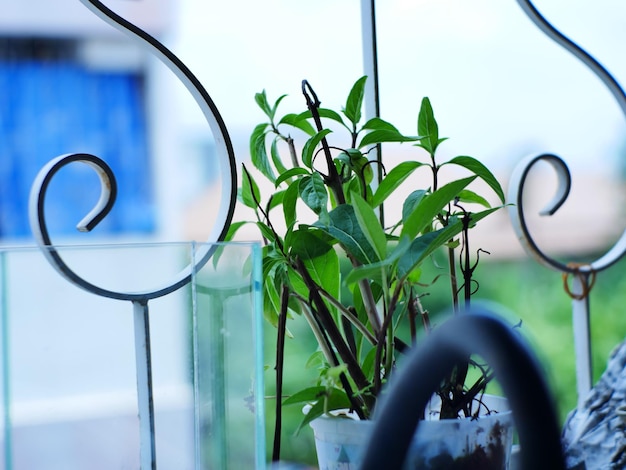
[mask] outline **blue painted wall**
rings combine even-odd
[[[28,198],[31,185],[37,173],[46,162],[59,155],[78,152],[95,154],[106,161],[112,168],[117,178],[119,187],[118,200],[112,212],[96,230],[103,235],[124,233],[143,234],[154,230],[155,222],[151,183],[145,106],[141,76],[133,73],[88,70],[71,61],[41,62],[24,60],[20,61],[0,61],[0,237],[30,237],[28,221]],[[75,224],[94,206],[99,194],[99,182],[93,171],[83,164],[75,164],[62,170],[51,184],[46,205],[47,218],[51,233],[65,235],[75,232]]]

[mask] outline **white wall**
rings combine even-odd
[[[5,34],[62,35],[74,35],[89,36],[105,34],[111,34],[110,28],[97,18],[82,5],[79,0],[0,0],[0,31]],[[118,0],[106,1],[107,6],[125,18],[137,24],[152,34],[158,34],[169,27],[173,5],[172,0],[144,0],[140,1]]]

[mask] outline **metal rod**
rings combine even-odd
[[[204,468],[203,457],[203,448],[201,440],[201,401],[199,381],[201,376],[200,371],[199,350],[200,344],[199,337],[198,324],[197,279],[198,272],[196,266],[196,242],[192,242],[189,255],[192,267],[191,276],[191,285],[192,325],[193,368],[193,384],[194,406],[194,449],[195,461],[194,470],[201,470]]]
[[[376,20],[375,11],[375,0],[361,0],[362,37],[363,51],[364,72],[368,77],[368,81],[366,85],[365,106],[366,104],[366,118],[380,117],[379,86],[379,79],[377,49]]]
[[[590,339],[590,319],[589,296],[581,294],[589,291],[589,276],[579,275],[581,276],[573,276],[572,283],[572,294],[583,297],[579,299],[575,297],[572,301],[572,313],[576,367],[577,390],[578,396],[578,408],[581,409],[586,397],[592,388],[591,340]]]
[[[375,0],[361,0],[362,43],[363,47],[363,56],[364,72],[368,77],[365,90],[365,116],[367,120],[380,116],[379,82],[378,59],[376,25]],[[373,151],[373,155],[378,163],[376,166],[376,183],[380,182],[383,177],[382,152],[381,146],[379,143]],[[380,221],[384,226],[384,207],[382,203],[378,208]]]
[[[9,337],[10,339],[9,328],[8,288],[6,274],[7,270],[6,265],[6,251],[0,252],[0,260],[1,278],[0,282],[1,290],[1,298],[0,303],[2,310],[0,313],[1,317],[1,351],[2,357],[1,361],[2,365],[2,391],[3,421],[4,443],[3,447],[4,457],[4,465],[7,470],[13,469],[13,437],[11,407],[11,390],[10,375],[11,377],[10,360],[11,359]]]
[[[149,311],[147,302],[133,301],[137,383],[139,420],[140,420],[140,454],[141,470],[156,470],[156,454],[154,409],[152,383],[152,372],[150,338],[149,321]]]
[[[265,320],[263,315],[254,315],[255,368],[254,409],[257,417],[255,433],[256,457],[256,469],[265,469],[266,465],[265,456],[265,392],[263,359],[264,355],[263,333]],[[263,278],[261,245],[255,245],[252,247],[253,257],[253,265],[251,273],[252,277],[253,300],[253,311],[257,311],[257,307],[262,309],[263,303],[263,291],[262,286]]]

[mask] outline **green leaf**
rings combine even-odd
[[[363,372],[369,379],[373,381],[374,379],[373,375],[375,371],[376,355],[376,347],[372,347],[368,352],[363,360],[362,367]]]
[[[283,204],[284,198],[285,190],[281,190],[283,191],[278,191],[272,194],[270,198],[268,209],[268,211],[271,210],[280,205]]]
[[[280,184],[289,179],[299,175],[311,175],[310,171],[304,168],[300,167],[296,167],[285,171],[281,173],[275,182],[275,187],[278,187]]]
[[[323,352],[319,350],[313,353],[306,362],[305,367],[307,369],[321,369],[327,366],[327,362]]]
[[[275,242],[276,240],[276,235],[270,227],[264,223],[257,220],[256,224],[260,231],[263,237],[270,241],[271,242]]]
[[[288,282],[293,292],[297,293],[304,298],[308,298],[309,291],[300,274],[291,268],[288,268]]]
[[[280,102],[288,95],[284,94],[277,99],[271,111],[271,116],[270,116],[272,120],[273,121],[278,107],[280,103]]]
[[[267,123],[262,123],[257,125],[256,125],[253,131],[250,136],[249,143],[249,148],[252,160],[254,160],[257,158],[255,154],[258,150],[258,147],[262,145],[262,150],[265,151],[265,139],[268,132],[269,124]]]
[[[283,211],[285,222],[287,227],[293,227],[296,221],[296,207],[299,194],[299,186],[298,182],[294,182],[286,188],[285,194],[283,198]]]
[[[398,270],[401,275],[405,275],[414,269],[427,257],[431,255],[434,251],[443,246],[460,233],[463,229],[463,223],[460,217],[452,217],[448,226],[439,230],[427,233],[415,239],[411,244],[409,249],[400,260],[398,264]],[[470,228],[474,226],[482,219],[501,208],[500,206],[476,213],[470,213]]]
[[[379,261],[377,254],[368,241],[361,229],[352,206],[347,204],[342,204],[337,207],[328,213],[328,224],[324,225],[318,222],[313,225],[320,228],[341,243],[345,250],[352,255],[359,261],[364,264],[368,264],[374,262]]]
[[[256,145],[256,143],[257,139],[261,136],[265,136],[267,132],[266,132],[269,126],[271,126],[267,123],[261,123],[257,125],[256,125],[252,133],[251,132],[250,142],[250,146]]]
[[[410,241],[407,237],[403,237],[388,257],[378,262],[360,266],[355,268],[345,277],[344,282],[348,284],[356,283],[362,279],[378,280],[378,281],[382,280],[382,274],[383,270],[391,266],[403,256],[410,246]]]
[[[374,248],[379,259],[383,259],[386,257],[387,241],[385,233],[376,214],[370,205],[357,193],[352,193],[352,202],[355,212],[356,217],[360,227],[371,246]]]
[[[291,113],[282,117],[278,124],[285,124],[290,125],[303,131],[312,137],[316,132],[313,126],[300,114],[295,114]]]
[[[280,310],[280,297],[276,290],[275,286],[271,283],[266,283],[263,297],[263,301],[264,305],[263,310],[265,320],[272,326],[275,328],[278,326],[278,313]]]
[[[345,108],[344,109],[344,113],[355,127],[361,119],[361,112],[365,90],[365,84],[368,76],[363,76],[355,82],[348,96]]]
[[[344,185],[346,196],[346,202],[351,204],[351,196],[353,193],[362,194],[363,192],[363,187],[360,178],[351,178],[346,187],[345,183]]]
[[[293,394],[285,399],[282,404],[285,406],[296,404],[308,404],[316,401],[320,399],[326,392],[326,388],[322,386],[317,386],[304,389]]]
[[[476,175],[488,184],[494,191],[503,204],[505,201],[505,196],[501,185],[489,169],[483,164],[475,158],[468,156],[458,156],[441,165],[452,164],[461,166],[467,169]]]
[[[313,156],[316,148],[325,137],[333,131],[328,129],[324,129],[319,132],[309,139],[306,142],[302,151],[302,163],[309,168],[312,169],[313,161]]]
[[[290,253],[293,255],[298,257],[303,260],[313,259],[317,257],[325,255],[328,251],[332,250],[332,246],[320,237],[315,234],[313,230],[307,229],[303,229],[295,230],[289,234],[285,241],[290,247]]]
[[[342,390],[335,388],[327,390],[324,396],[319,399],[310,409],[298,427],[297,432],[312,421],[328,412],[336,410],[347,410],[351,408],[351,403],[346,393]]]
[[[396,130],[382,129],[374,130],[366,134],[362,139],[358,145],[358,148],[362,148],[366,146],[376,144],[388,142],[411,142],[419,140],[423,138],[419,136],[405,136]]]
[[[378,117],[375,117],[370,119],[363,125],[362,129],[375,130],[388,130],[392,131],[399,132],[397,128],[392,124]]]
[[[230,241],[231,241],[238,230],[243,226],[249,223],[250,222],[244,221],[237,221],[239,222],[235,222],[231,223],[229,227],[226,235],[223,241],[225,242]]]
[[[271,181],[275,180],[274,172],[269,162],[267,155],[265,143],[267,124],[260,124],[255,127],[250,139],[250,150],[252,165]]]
[[[270,150],[272,161],[275,167],[279,173],[283,173],[288,169],[283,165],[282,159],[278,150],[278,141],[280,138],[279,136],[275,136],[275,137],[272,141],[271,145]]]
[[[321,176],[316,171],[313,174],[302,177],[299,181],[299,194],[304,203],[318,215],[327,210],[328,196],[325,185]]]
[[[413,161],[408,161],[401,163],[392,169],[380,183],[374,195],[371,206],[376,207],[383,203],[389,195],[391,195],[400,185],[404,181],[411,175],[414,170],[425,164]]]
[[[273,107],[270,106],[267,98],[266,91],[264,90],[260,93],[255,94],[255,100],[257,104],[270,119],[272,121],[273,121],[277,108],[280,103],[287,95],[281,95],[276,101]]]
[[[343,119],[340,114],[335,111],[331,109],[325,108],[318,108],[318,113],[322,119],[323,118],[330,119],[339,123],[345,125]]]
[[[459,233],[461,232],[463,227],[461,221],[454,219],[448,226],[436,231],[429,232],[413,240],[408,250],[400,260],[398,264],[398,271],[401,276],[407,275],[424,261],[425,259]]]
[[[242,178],[241,199],[244,205],[251,208],[256,209],[261,200],[261,196],[260,191],[258,186],[251,175],[244,166],[243,169],[244,170]]]
[[[428,97],[423,97],[418,117],[418,135],[423,136],[420,141],[421,146],[431,154],[434,154],[439,142],[438,127],[430,101]]]
[[[234,222],[229,225],[228,230],[222,242],[227,242],[232,240],[238,230],[243,226],[251,222],[247,221],[237,221],[239,222]],[[222,255],[225,247],[225,245],[217,245],[215,252],[211,258],[213,266],[215,267],[217,266]]]
[[[402,219],[404,222],[415,209],[419,204],[423,198],[427,195],[428,191],[426,190],[415,190],[407,196],[403,203],[402,214]]]
[[[339,259],[335,249],[330,249],[323,255],[304,260],[303,262],[312,279],[319,285],[323,287],[329,294],[335,298],[339,297],[341,281]]]
[[[284,257],[276,256],[276,252],[272,246],[265,246],[263,249],[263,261],[264,309],[264,317],[272,326],[277,327],[278,323],[278,315],[281,303],[279,291],[284,284],[285,275],[285,270]]]
[[[416,237],[419,233],[432,224],[441,210],[450,202],[468,185],[477,177],[473,176],[453,181],[445,185],[433,193],[425,197],[409,215],[405,220],[401,234],[412,239]]]
[[[470,228],[474,227],[478,222],[487,216],[494,212],[495,212],[503,207],[504,206],[497,206],[499,207],[495,207],[476,213],[471,213],[470,216]]]
[[[333,110],[325,108],[319,108],[318,113],[321,118],[325,118],[330,119],[339,123],[345,127],[347,127],[344,122],[340,114]],[[312,118],[312,113],[308,110],[297,116],[300,118],[308,119]]]
[[[293,287],[289,284],[286,269],[285,260],[281,259],[273,273],[271,272],[266,274],[264,269],[264,283],[265,289],[264,294],[266,298],[270,298],[271,302],[267,302],[264,298],[264,316],[274,327],[278,327],[278,314],[281,308],[281,291],[286,288],[289,293],[294,292]],[[291,318],[293,313],[297,314],[301,314],[301,306],[294,298],[290,296],[288,304],[288,317]],[[287,337],[294,338],[291,332],[287,327],[286,332]]]
[[[257,104],[266,115],[271,119],[272,119],[272,110],[267,100],[266,90],[261,91],[263,92],[257,93],[255,95],[255,100]]]
[[[369,159],[358,150],[356,149],[348,149],[344,152],[338,157],[341,161],[345,160],[341,157],[346,154],[349,156],[348,160],[350,166],[357,175],[364,180],[367,185],[372,182],[374,176],[372,166]]]
[[[491,208],[491,206],[487,200],[473,191],[467,189],[460,192],[458,196],[460,202],[470,203],[474,203],[479,204],[487,208]]]

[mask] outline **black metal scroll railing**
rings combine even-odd
[[[540,161],[547,162],[554,170],[558,178],[558,186],[554,197],[540,215],[552,216],[567,199],[571,185],[571,176],[567,165],[563,159],[553,154],[530,155],[518,164],[511,178],[509,189],[509,202],[513,204],[509,210],[514,229],[522,245],[528,253],[542,264],[554,270],[561,272],[566,280],[571,276],[571,286],[569,290],[572,299],[572,309],[576,364],[578,402],[579,406],[591,388],[591,350],[589,317],[590,313],[588,295],[595,281],[596,274],[620,260],[626,252],[626,230],[612,248],[597,260],[586,264],[563,263],[544,252],[533,238],[527,225],[524,213],[523,197],[525,184],[530,171]],[[579,59],[605,84],[616,100],[622,112],[626,117],[626,95],[617,80],[596,60],[579,46],[566,37],[544,18],[530,0],[517,0],[522,9],[541,31]]]
[[[156,468],[151,382],[149,309],[148,305],[151,300],[169,293],[187,284],[193,271],[208,261],[212,254],[210,247],[198,254],[194,262],[185,268],[169,284],[141,292],[117,292],[101,288],[77,275],[56,251],[47,230],[44,212],[46,189],[56,172],[66,165],[81,163],[89,165],[99,175],[101,183],[101,198],[94,210],[79,224],[79,230],[89,230],[107,215],[115,199],[115,178],[109,167],[98,157],[85,154],[73,154],[59,157],[50,162],[38,176],[32,191],[30,209],[33,230],[46,256],[54,268],[69,281],[96,295],[132,302],[136,334],[136,353],[138,369],[138,397],[141,423],[141,464],[143,469]],[[590,374],[589,309],[587,294],[591,287],[595,273],[609,267],[626,253],[626,231],[611,250],[598,260],[583,266],[573,266],[561,263],[544,253],[535,242],[526,224],[522,197],[526,179],[531,168],[539,161],[546,161],[552,165],[559,177],[560,184],[555,198],[545,212],[548,216],[554,213],[566,199],[570,189],[570,175],[565,162],[558,156],[545,154],[530,157],[519,164],[513,176],[510,188],[511,213],[515,229],[522,243],[530,254],[549,267],[573,277],[573,308],[577,363],[578,394],[582,397],[591,386]],[[208,93],[188,68],[170,51],[153,37],[115,13],[98,0],[79,0],[82,4],[107,23],[129,35],[162,61],[183,83],[201,108],[214,136],[221,170],[222,188],[218,219],[209,237],[209,242],[223,240],[233,215],[236,193],[236,164],[233,149],[223,120]],[[607,86],[626,115],[626,96],[619,84],[596,60],[559,32],[539,13],[530,0],[517,0],[524,11],[539,28],[585,63]],[[363,5],[370,5],[373,12],[373,2],[364,0]],[[373,48],[375,60],[375,35],[372,33]]]
[[[79,287],[98,296],[131,302],[133,307],[137,372],[137,389],[140,425],[140,460],[142,470],[155,469],[157,465],[152,383],[149,313],[149,301],[164,296],[188,284],[193,274],[205,264],[214,252],[214,245],[210,244],[224,239],[232,219],[236,197],[236,164],[232,145],[225,125],[210,96],[194,75],[177,57],[155,38],[118,15],[97,0],[80,0],[82,4],[106,22],[125,33],[145,47],[165,64],[182,82],[200,107],[212,131],[216,144],[221,172],[222,192],[217,220],[208,238],[208,243],[195,254],[190,264],[179,272],[169,283],[139,292],[120,292],[104,289],[83,278],[69,267],[55,248],[48,231],[45,216],[45,196],[49,184],[57,172],[66,165],[80,163],[88,165],[99,175],[101,187],[100,199],[92,211],[77,225],[78,231],[89,231],[104,219],[114,204],[116,193],[115,177],[108,165],[97,156],[86,154],[63,155],[52,160],[39,173],[32,188],[29,207],[32,230],[47,259],[62,276]]]

